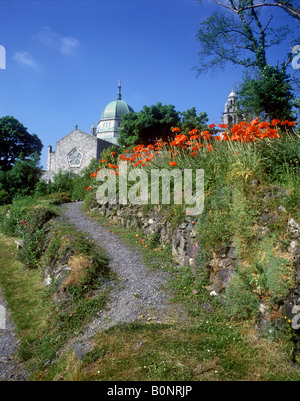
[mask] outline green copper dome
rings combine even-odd
[[[111,119],[120,118],[125,114],[129,112],[133,112],[133,109],[125,102],[121,100],[116,100],[111,102],[106,106],[101,115],[100,120],[107,119]]]
[[[100,120],[111,119],[121,118],[122,116],[123,115],[129,112],[133,112],[133,109],[125,102],[121,100],[122,96],[121,95],[121,83],[119,79],[118,89],[117,100],[113,101],[108,104],[104,110],[101,115]]]

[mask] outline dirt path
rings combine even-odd
[[[150,270],[142,261],[142,255],[135,252],[114,234],[109,232],[97,222],[92,220],[80,211],[81,202],[74,202],[62,205],[63,216],[78,229],[88,234],[106,253],[110,261],[110,268],[116,273],[119,280],[113,287],[110,297],[108,311],[101,311],[98,318],[87,328],[82,340],[89,338],[99,330],[103,330],[118,324],[139,321],[163,322],[180,321],[186,319],[184,312],[177,306],[169,302],[170,293],[166,289],[162,290],[168,279],[168,275],[164,272]]]
[[[0,291],[0,381],[26,381],[28,376],[24,369],[22,365],[16,358],[15,354],[17,350],[18,346],[18,339],[15,333],[15,328],[5,301]]]

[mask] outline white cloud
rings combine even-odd
[[[65,55],[69,55],[73,54],[75,50],[79,45],[80,42],[74,37],[70,36],[69,37],[60,35],[52,30],[50,27],[47,26],[42,28],[42,30],[38,32],[35,36],[40,42],[44,43],[47,47],[57,49],[61,53]]]
[[[70,54],[74,52],[75,48],[79,45],[79,41],[76,38],[72,37],[62,37],[61,40],[60,52],[63,54]]]
[[[36,70],[40,69],[39,68],[37,63],[36,62],[28,52],[24,51],[19,51],[14,53],[13,58],[18,64],[25,65],[29,66]]]

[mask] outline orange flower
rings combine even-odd
[[[180,128],[176,127],[173,127],[172,130],[172,132],[180,132]]]
[[[208,128],[213,128],[217,126],[213,123],[209,125]]]
[[[127,153],[131,152],[129,150],[125,150],[126,154]]]
[[[195,151],[191,153],[190,152],[190,156],[196,156],[196,151]]]
[[[104,159],[101,160],[102,164],[103,163],[107,161]]]
[[[91,189],[93,187],[90,186],[86,188],[87,191]]]
[[[109,153],[113,156],[114,154],[115,156],[115,152],[114,152]]]
[[[178,164],[174,161],[172,162],[170,162],[169,165],[171,166],[175,166]]]

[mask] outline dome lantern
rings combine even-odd
[[[97,126],[97,137],[104,140],[109,141],[116,144],[119,136],[119,131],[122,120],[123,115],[134,111],[127,103],[122,100],[121,89],[121,82],[119,79],[118,86],[118,90],[117,99],[111,102],[104,108]]]

